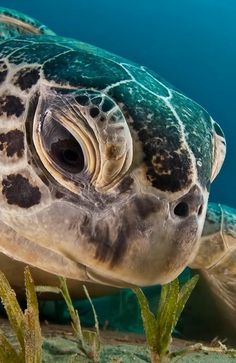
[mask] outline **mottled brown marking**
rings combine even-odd
[[[130,190],[131,190],[131,185],[133,184],[134,180],[129,176],[128,176],[124,178],[120,183],[118,187],[118,188],[120,192],[120,193],[124,193]]]
[[[106,157],[109,159],[116,159],[117,155],[119,152],[119,148],[115,145],[109,145],[108,147],[107,145],[106,152]]]
[[[6,117],[13,116],[13,115],[17,117],[21,116],[25,109],[24,105],[22,101],[19,97],[12,95],[5,95],[1,97],[0,98],[0,116],[4,114],[4,113],[8,116]]]
[[[61,192],[57,190],[55,193],[55,197],[56,199],[60,199],[64,197],[64,193]]]
[[[6,64],[2,61],[0,61],[0,84],[4,82],[6,78],[8,72]]]
[[[22,208],[29,208],[35,205],[40,203],[41,197],[41,193],[38,187],[34,187],[29,181],[28,179],[20,174],[9,174],[2,182],[3,187],[2,192],[6,198],[8,204],[16,205]]]
[[[23,68],[18,72],[16,73],[15,78],[14,84],[17,86],[19,86],[21,90],[28,90],[34,85],[38,82],[39,78],[40,78],[39,69],[33,68]]]
[[[175,192],[181,189],[182,185],[190,185],[192,181],[190,169],[191,165],[191,161],[189,155],[187,151],[183,149],[180,150],[180,153],[173,151],[170,153],[166,151],[161,149],[153,158],[151,163],[147,163],[147,156],[145,160],[148,166],[147,171],[147,177],[154,187],[161,190]],[[152,147],[152,145],[148,145],[144,151],[148,155],[149,151]]]
[[[90,112],[89,110],[90,114],[90,115],[93,119],[94,118],[98,116],[100,112],[99,108],[95,106],[95,107],[90,108]]]
[[[92,225],[91,220],[87,215],[84,219],[84,222],[81,224],[80,229],[81,234],[85,236],[88,240],[88,242],[94,244],[96,248],[95,259],[104,262],[109,261],[111,268],[116,265],[120,263],[126,252],[128,247],[128,240],[131,234],[134,229],[134,227],[124,215],[121,217],[122,221],[119,227],[117,227],[117,235],[114,241],[111,239],[109,222],[108,224],[106,221],[99,221],[93,229]]]
[[[152,214],[158,212],[160,208],[160,203],[154,202],[156,201],[152,199],[147,197],[135,197],[133,201],[134,205],[136,209],[136,214],[143,220],[147,218]]]
[[[1,133],[0,136],[0,151],[6,151],[6,155],[9,157],[13,157],[15,155],[19,156],[17,157],[21,157],[23,156],[24,148],[24,133],[21,131],[16,129],[5,133]]]

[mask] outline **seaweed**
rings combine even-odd
[[[24,275],[25,275],[25,283],[27,308],[23,312],[17,300],[15,292],[14,292],[4,274],[0,271],[0,297],[6,311],[10,325],[16,336],[17,344],[12,344],[1,330],[0,335],[0,359],[1,363],[42,363],[42,338],[39,318],[38,303],[33,280],[28,267],[26,267]]]
[[[27,266],[24,273],[25,279],[26,301],[26,309],[23,311],[20,306],[15,294],[4,274],[0,271],[0,297],[6,311],[8,319],[15,336],[13,343],[0,329],[0,363],[42,363],[43,341],[39,318],[38,302],[36,292],[51,292],[61,294],[65,302],[71,318],[74,340],[78,349],[73,356],[73,361],[80,359],[96,363],[100,361],[101,348],[99,327],[97,315],[88,292],[85,286],[83,286],[86,295],[91,305],[94,317],[95,330],[86,330],[82,329],[78,312],[74,307],[69,292],[65,278],[59,277],[59,287],[43,286],[35,286],[30,271]],[[198,276],[194,276],[193,278],[181,286],[177,279],[162,287],[160,300],[155,313],[151,311],[146,297],[140,288],[132,288],[138,299],[145,331],[147,344],[149,349],[152,363],[163,363],[171,361],[176,362],[185,355],[194,352],[216,352],[236,356],[236,350],[228,348],[220,342],[218,347],[207,347],[199,343],[192,345],[180,350],[170,352],[170,346],[172,339],[172,334],[184,307],[190,295],[198,280]]]
[[[171,359],[172,355],[169,350],[172,339],[172,333],[179,319],[181,313],[188,299],[198,280],[198,276],[196,275],[180,287],[178,278],[163,286],[161,292],[160,300],[158,305],[156,315],[150,309],[148,301],[143,291],[139,288],[132,288],[137,297],[139,303],[148,347],[149,347],[152,363],[162,363],[167,362]]]
[[[74,307],[67,285],[65,277],[59,277],[59,287],[43,286],[37,286],[36,289],[37,292],[47,292],[60,293],[62,296],[65,302],[71,319],[71,323],[74,337],[75,337],[78,348],[85,356],[95,363],[99,362],[100,352],[101,348],[99,326],[97,317],[96,312],[91,299],[89,295],[88,290],[84,284],[83,287],[85,294],[89,301],[91,305],[94,317],[95,326],[95,330],[88,330],[82,329],[81,325],[78,311]]]

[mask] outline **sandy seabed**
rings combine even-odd
[[[139,335],[128,333],[113,332],[108,330],[106,331],[101,331],[101,342],[102,346],[99,363],[128,363],[132,362],[137,363],[150,363],[150,358],[148,350],[145,343],[145,338],[143,335]],[[42,323],[42,333],[44,338],[43,349],[43,363],[90,363],[92,362],[79,351],[71,329],[70,325],[59,325],[46,323]],[[222,353],[202,352],[193,352],[195,353],[190,353],[183,357],[174,358],[171,362],[186,363],[236,363],[236,357],[229,354]],[[184,348],[189,345],[194,344],[194,342],[174,338],[172,345],[171,350],[176,350]],[[8,337],[10,340],[14,340],[13,334],[7,320],[2,318],[0,320],[0,327]]]

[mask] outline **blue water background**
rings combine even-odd
[[[206,108],[221,125],[225,133],[228,145],[227,157],[222,171],[212,186],[210,200],[230,205],[236,207],[236,72],[236,0],[89,0],[26,0],[1,0],[0,5],[19,10],[39,19],[60,35],[71,37],[99,46],[149,67],[157,72],[167,80]]]

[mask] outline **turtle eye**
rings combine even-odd
[[[84,159],[82,150],[80,146],[76,140],[72,137],[64,139],[59,139],[55,142],[51,144],[51,149],[49,153],[53,161],[65,170],[72,173],[78,173],[82,171],[84,167]]]
[[[50,124],[45,124],[42,130],[43,143],[47,153],[54,164],[61,169],[67,172],[75,174],[79,173],[84,170],[85,163],[83,151],[79,143],[71,133],[57,121],[51,119]]]

